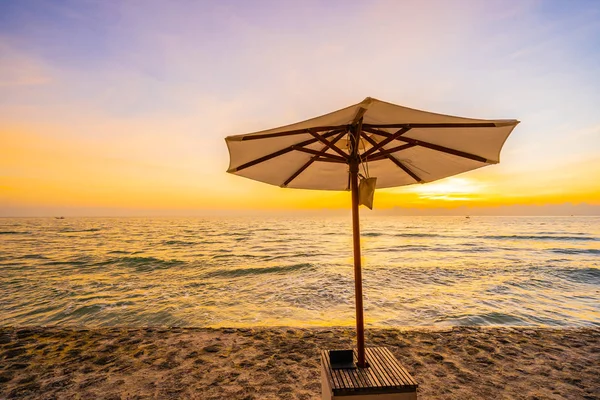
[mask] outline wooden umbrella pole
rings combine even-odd
[[[362,290],[361,256],[360,245],[359,207],[358,170],[358,160],[353,160],[349,163],[351,179],[352,205],[353,238],[354,258],[354,269],[355,291],[356,318],[357,336],[358,367],[363,369],[366,365],[365,360],[364,337],[363,297]]]

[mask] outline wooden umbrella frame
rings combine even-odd
[[[488,164],[496,164],[497,162],[477,155],[419,140],[402,136],[413,128],[469,128],[498,127],[502,124],[491,122],[457,123],[374,124],[363,124],[363,116],[367,109],[360,107],[352,123],[344,125],[315,127],[272,133],[243,136],[242,141],[263,139],[304,134],[311,134],[313,138],[284,148],[241,165],[228,172],[236,172],[285,154],[295,151],[313,154],[309,160],[285,180],[281,187],[286,187],[314,162],[327,162],[348,164],[349,168],[347,190],[351,190],[352,202],[352,221],[355,289],[356,325],[357,337],[357,367],[362,368],[368,367],[365,360],[362,278],[359,214],[359,164],[364,162],[388,159],[414,179],[416,183],[424,183],[423,179],[413,172],[392,154],[417,146]],[[336,143],[348,134],[348,151],[341,150]],[[359,143],[362,138],[372,146],[361,154],[359,151]],[[319,151],[306,147],[318,142],[324,145]],[[383,149],[394,141],[402,143],[392,148]],[[378,142],[367,134],[378,135],[382,140]],[[381,129],[398,129],[394,134]]]

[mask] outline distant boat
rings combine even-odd
[[[470,216],[467,216],[464,218],[469,219],[470,219]]]
[[[60,217],[55,217],[55,219],[64,219],[66,218],[62,216]]]

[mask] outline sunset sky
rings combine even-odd
[[[349,193],[283,189],[227,174],[228,158],[224,137],[278,126],[313,117],[360,102],[367,96],[414,108],[474,118],[513,118],[522,121],[503,147],[501,163],[430,184],[377,191],[374,206],[381,211],[395,207],[422,209],[579,204],[600,206],[600,4],[597,0],[549,1],[144,1],[6,1],[0,2],[0,216],[25,215],[149,215],[250,210],[345,209],[350,203]]]

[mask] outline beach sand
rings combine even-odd
[[[186,398],[205,399],[315,399],[320,397],[320,382],[318,348],[351,348],[355,332],[349,328],[274,328],[231,329],[173,328],[104,329],[78,330],[59,328],[0,328],[0,398],[140,399],[145,398],[172,399]],[[600,399],[600,328],[561,329],[489,328],[460,328],[441,330],[367,329],[367,346],[387,346],[419,383],[418,399]]]

